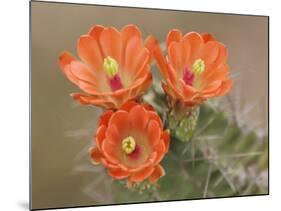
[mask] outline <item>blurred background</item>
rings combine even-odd
[[[31,2],[31,72],[32,140],[31,144],[32,162],[31,170],[32,182],[32,208],[62,207],[164,200],[261,194],[268,194],[268,27],[268,18],[259,16],[248,16],[191,12],[84,5],[80,5],[56,3]],[[113,182],[106,174],[103,167],[97,166],[91,166],[87,152],[88,148],[91,144],[96,125],[97,119],[101,112],[99,108],[79,105],[73,101],[69,94],[79,89],[71,84],[62,73],[58,66],[58,56],[63,50],[67,50],[76,55],[76,43],[79,36],[88,32],[89,28],[96,24],[115,27],[119,29],[128,24],[135,24],[141,29],[144,37],[151,33],[161,41],[165,41],[167,32],[174,27],[186,32],[192,31],[212,33],[220,41],[226,45],[229,51],[229,60],[234,86],[229,95],[202,109],[199,119],[197,136],[191,144],[193,147],[172,146],[173,152],[163,162],[170,171],[165,178],[161,181],[159,190],[143,194],[125,189],[122,184]],[[179,153],[177,165],[172,165],[173,153]],[[223,156],[213,159],[211,152],[222,152]],[[207,122],[212,116],[213,122]],[[181,149],[185,151],[177,152]]]

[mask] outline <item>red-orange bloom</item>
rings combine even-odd
[[[193,106],[201,103],[209,98],[225,95],[232,88],[232,81],[230,80],[228,75],[229,71],[229,67],[227,63],[227,50],[225,46],[216,40],[209,34],[199,34],[195,32],[191,32],[184,35],[178,30],[174,29],[169,32],[166,42],[167,57],[165,58],[158,43],[154,49],[154,56],[157,62],[158,67],[165,81],[162,85],[165,92],[169,95],[172,100],[179,100],[187,106]]]
[[[127,25],[120,32],[112,27],[106,27],[97,25],[90,29],[89,33],[80,37],[77,44],[78,55],[82,61],[78,61],[69,52],[63,52],[59,58],[59,63],[60,67],[69,80],[86,93],[72,93],[73,98],[83,104],[90,104],[112,109],[118,108],[124,103],[141,95],[150,85],[152,81],[152,76],[149,65],[150,61],[150,53],[147,48],[150,44],[150,36],[144,45],[141,33],[137,27],[133,25]]]
[[[96,164],[102,163],[108,170],[108,174],[115,179],[127,179],[129,184],[142,182],[147,179],[151,183],[155,183],[159,178],[165,174],[163,167],[159,164],[168,150],[170,141],[170,138],[168,130],[163,131],[163,125],[160,118],[150,105],[144,104],[140,105],[134,101],[129,101],[122,106],[119,110],[115,111],[110,110],[105,112],[101,117],[99,122],[99,126],[95,135],[95,146],[90,149],[90,155],[93,163]]]

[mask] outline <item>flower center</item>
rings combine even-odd
[[[108,77],[109,84],[111,88],[112,91],[115,91],[120,89],[124,87],[123,86],[120,76],[118,74],[118,69],[119,65],[116,60],[109,56],[108,55],[105,59],[104,57],[104,62],[103,64],[104,70],[106,73]]]
[[[199,78],[195,76],[197,76],[201,75],[205,70],[205,62],[201,59],[196,59],[193,63],[191,71],[188,67],[185,67],[183,77],[184,83],[191,86],[194,85],[194,80]]]
[[[194,79],[194,74],[186,67],[184,71],[183,79],[185,83],[186,84],[192,86]]]
[[[201,75],[205,70],[205,62],[201,59],[196,59],[192,66],[192,72],[196,75]]]
[[[122,140],[122,150],[128,155],[132,153],[136,148],[136,142],[134,138],[132,136],[128,136],[128,137]]]
[[[105,59],[104,57],[104,62],[103,64],[104,70],[107,74],[110,77],[114,77],[118,72],[118,66],[119,66],[116,60],[109,56],[108,55]]]
[[[121,79],[117,73],[116,75],[111,78],[109,78],[109,83],[112,91],[115,91],[120,89],[124,87],[123,86],[121,80]]]

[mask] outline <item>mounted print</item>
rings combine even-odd
[[[243,196],[269,195],[268,144],[268,37],[269,17],[265,16],[182,11],[82,4],[30,1],[31,96],[30,185],[30,209],[42,209],[110,205]]]

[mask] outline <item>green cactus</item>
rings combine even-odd
[[[197,128],[194,132],[193,137],[189,142],[182,142],[176,133],[172,136],[170,150],[162,162],[167,174],[160,179],[156,187],[141,191],[137,190],[131,191],[124,186],[114,182],[114,190],[119,194],[114,194],[116,203],[128,202],[171,200],[188,199],[248,195],[268,193],[267,178],[266,178],[268,167],[268,146],[267,137],[259,138],[254,132],[244,133],[237,125],[229,123],[222,112],[217,112],[205,104],[201,108]],[[206,125],[209,119],[212,119],[212,124]]]
[[[99,201],[94,198],[96,204],[121,203],[129,203],[154,201],[190,199],[249,195],[268,194],[268,136],[258,136],[255,130],[246,131],[235,121],[229,118],[229,112],[225,112],[223,105],[214,101],[210,101],[200,106],[200,115],[199,112],[199,107],[192,109],[180,118],[167,107],[166,96],[160,88],[159,82],[155,81],[152,90],[142,99],[151,104],[162,118],[165,128],[171,129],[171,142],[169,151],[161,163],[166,172],[165,176],[159,179],[157,184],[148,186],[147,181],[130,189],[126,185],[125,181],[116,181],[99,171],[94,177],[100,176],[103,183],[98,185],[106,187],[102,193],[100,188],[99,193],[105,195],[110,196],[107,201]],[[87,194],[94,196],[95,188],[92,188]]]

